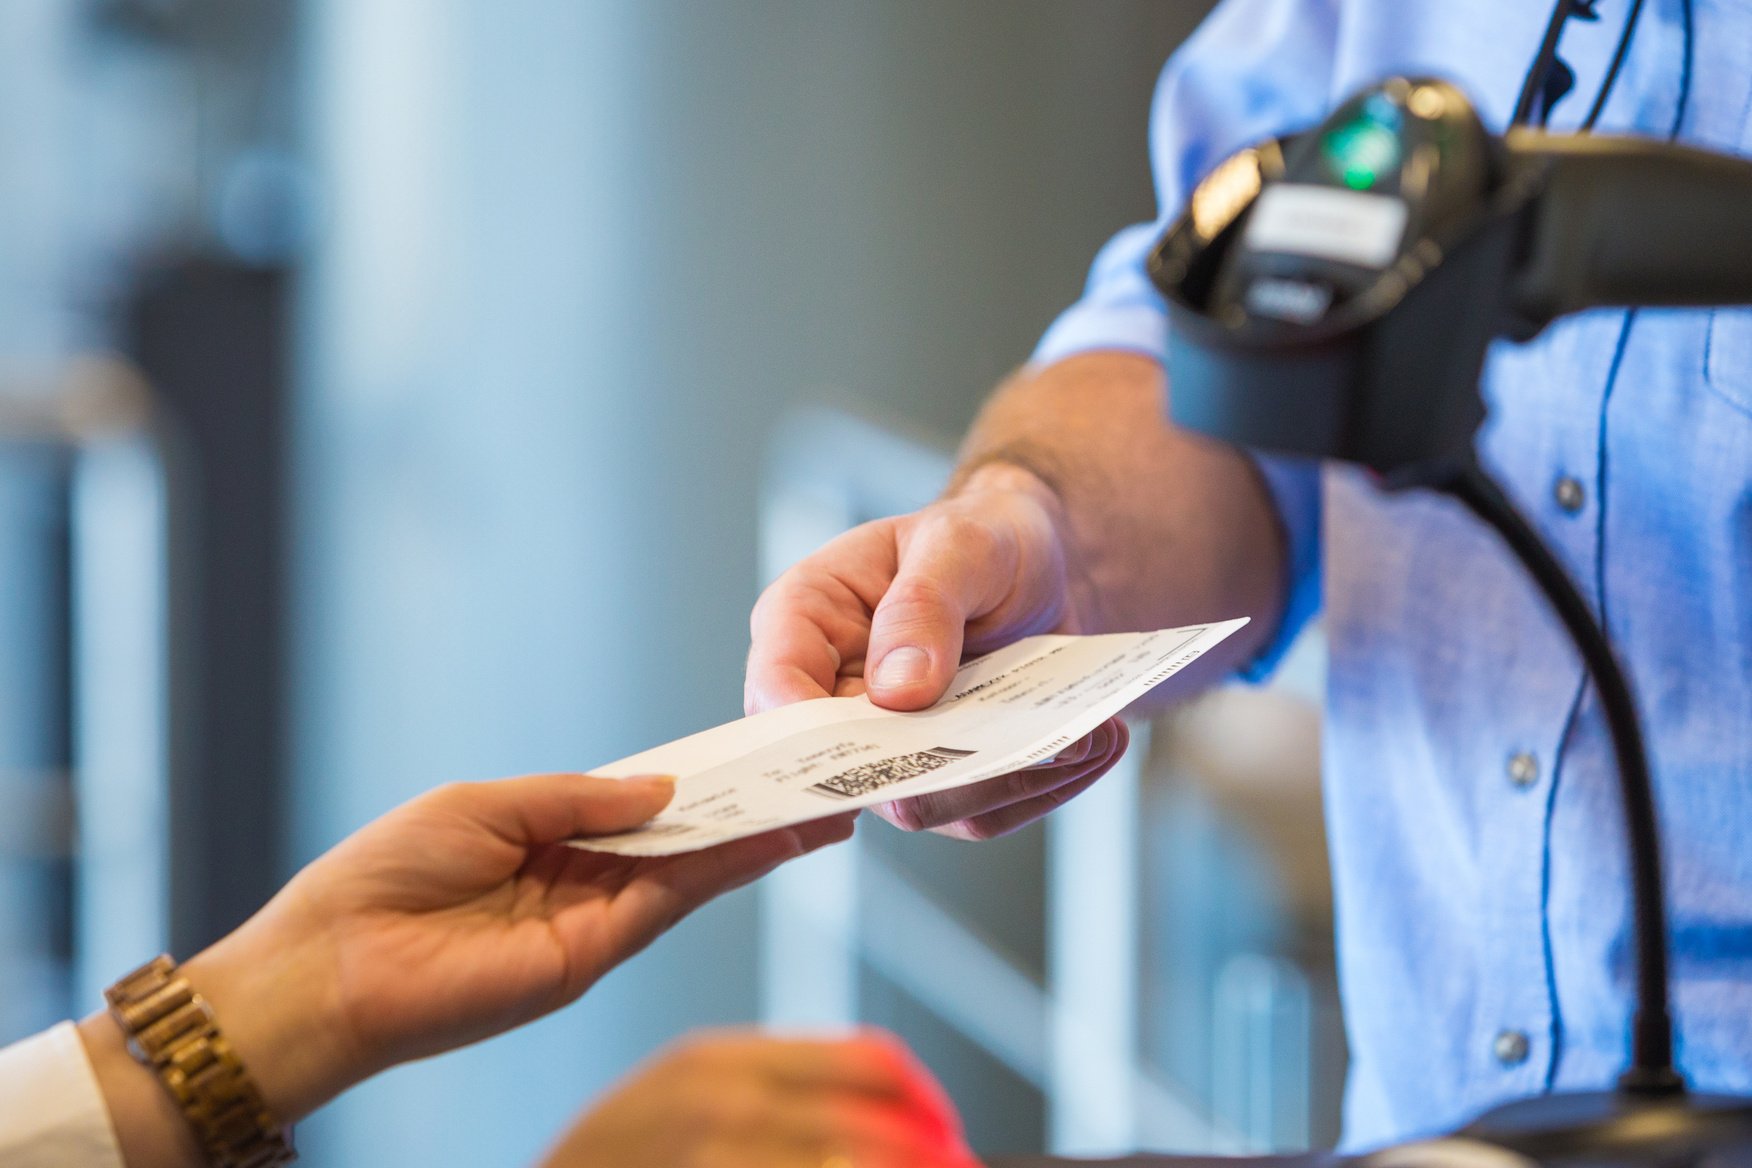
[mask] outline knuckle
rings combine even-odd
[[[773,678],[764,672],[757,672],[752,668],[745,678],[743,693],[744,711],[746,715],[752,715],[770,708],[787,704],[783,690],[775,684]]]
[[[982,816],[961,821],[944,829],[944,834],[969,842],[985,842],[1006,834],[1006,830],[991,817]]]
[[[750,613],[748,624],[751,639],[757,637],[760,629],[767,618],[774,601],[774,591],[777,585],[773,584],[763,590],[752,607]]]
[[[947,549],[966,561],[977,562],[990,556],[999,545],[999,538],[991,523],[981,515],[963,508],[940,510],[922,517],[914,537],[920,543],[936,549]]]
[[[879,813],[892,824],[903,831],[914,832],[925,830],[931,826],[921,813],[920,803],[925,797],[921,796],[911,799],[895,801],[881,805]]]
[[[959,809],[951,797],[940,795],[926,795],[916,797],[914,813],[919,829],[929,830],[941,827],[959,818],[964,812]]]
[[[922,574],[910,574],[896,579],[890,586],[884,599],[887,607],[892,611],[901,611],[909,609],[940,609],[950,606],[950,593],[944,582],[935,576]]]
[[[1002,796],[1000,805],[1006,806],[1023,802],[1055,788],[1064,780],[1055,768],[1047,771],[1020,771],[1012,772],[995,781],[1001,785]]]
[[[802,576],[807,563],[793,566],[782,574],[762,591],[751,610],[749,623],[751,636],[758,634],[759,630],[788,608],[795,607],[803,596],[808,594],[809,588]]]
[[[1104,745],[1107,732],[1099,731],[1081,739],[1058,756],[1058,763],[1062,765],[1084,762],[1094,756]]]
[[[1013,770],[998,780],[1004,787],[1004,803],[1009,804],[1020,804],[1021,800],[1030,799],[1040,791],[1042,786],[1051,785],[1051,779],[1042,784],[1042,773],[1030,770]]]
[[[1099,771],[1076,782],[1067,783],[1045,793],[1040,797],[1042,802],[1042,813],[1059,808],[1070,802],[1098,777]]]

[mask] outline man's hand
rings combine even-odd
[[[1063,528],[1062,507],[1053,491],[1028,470],[995,461],[974,471],[953,495],[912,515],[875,521],[852,530],[793,567],[766,590],[755,608],[744,702],[749,714],[808,698],[866,693],[879,705],[896,710],[920,710],[941,698],[962,660],[1032,634],[1086,632],[1093,600],[1079,578]],[[978,840],[1008,833],[1038,818],[1093,783],[1119,759],[1128,741],[1123,723],[1113,719],[1045,765],[949,792],[888,804],[878,813],[900,827]]]
[[[550,774],[437,788],[368,825],[304,869],[255,918],[183,966],[194,988],[210,1000],[221,1024],[281,1121],[292,1122],[359,1080],[397,1063],[443,1051],[507,1030],[572,1002],[599,978],[705,901],[757,878],[787,860],[850,835],[853,817],[841,816],[688,854],[648,859],[620,857],[568,848],[569,837],[625,831],[648,821],[670,801],[674,785],[665,778],[610,780],[572,774]]]
[[[948,496],[913,515],[870,523],[845,534],[787,572],[767,590],[754,611],[745,700],[750,713],[809,698],[867,691],[876,704],[899,710],[920,709],[940,698],[960,661],[1031,634],[1142,631],[1248,615],[1254,622],[1201,661],[1200,677],[1207,682],[1256,654],[1279,622],[1286,579],[1283,532],[1263,480],[1247,456],[1176,430],[1167,420],[1167,387],[1159,364],[1135,352],[1087,352],[1017,374],[984,407],[965,444],[966,459]],[[1123,725],[1113,721],[1045,766],[939,795],[887,806],[880,814],[899,825],[973,839],[1002,834],[1038,818],[1090,784],[1116,761],[1126,742]]]
[[[818,1168],[841,1164],[858,1168],[978,1168],[963,1140],[959,1118],[943,1089],[897,1039],[873,1030],[840,1040],[779,1039],[752,1032],[729,1031],[693,1037],[650,1062],[583,1115],[542,1163],[544,1168],[669,1168],[680,1165],[712,1165],[721,1168]]]

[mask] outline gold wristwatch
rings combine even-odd
[[[157,1073],[191,1126],[212,1168],[269,1168],[297,1160],[289,1129],[279,1126],[233,1048],[220,1031],[212,1009],[179,972],[171,957],[161,956],[121,979],[104,992],[111,1014],[121,1028],[135,1057]]]

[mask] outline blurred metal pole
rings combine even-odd
[[[68,900],[70,893],[71,806],[66,677],[66,557],[65,456],[59,448],[36,443],[0,449],[0,809],[0,1044],[40,1028],[67,1014]]]
[[[1120,1155],[1139,1146],[1138,1062],[1140,994],[1140,788],[1142,760],[1148,756],[1148,727],[1138,726],[1126,756],[1097,785],[1048,817],[1048,864],[1049,976],[1053,1000],[1052,1057],[1048,1150],[1059,1155]],[[1206,1135],[1196,1115],[1178,1117],[1189,1126],[1188,1140]]]
[[[1306,975],[1292,961],[1275,956],[1245,952],[1227,960],[1218,975],[1212,1002],[1214,1111],[1244,1135],[1249,1152],[1298,1152],[1309,1147],[1312,1133],[1311,1090],[1313,1027],[1312,997]]]
[[[167,539],[175,548],[168,562],[173,769],[169,798],[171,948],[181,955],[196,952],[239,925],[277,891],[285,879],[288,492],[286,468],[291,379],[290,271],[195,255],[165,260],[143,270],[127,297],[120,332],[125,350],[152,388],[169,500]]]
[[[60,644],[67,668],[39,676],[38,708],[58,703],[66,714],[65,775],[60,798],[74,814],[46,818],[32,842],[72,855],[72,899],[63,905],[71,962],[58,1015],[100,1002],[101,985],[166,945],[169,918],[167,805],[170,765],[168,524],[163,455],[151,428],[151,405],[145,384],[127,365],[107,358],[72,362],[50,385],[0,387],[0,449],[56,451],[65,472],[56,485],[66,525],[65,565],[49,586],[60,591],[60,628],[40,632]]]

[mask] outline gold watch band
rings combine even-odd
[[[190,985],[169,956],[160,956],[120,980],[104,992],[111,1013],[121,1028],[135,1057],[157,1073],[194,1131],[212,1168],[274,1168],[297,1160],[289,1130],[279,1126],[233,1048],[220,1031],[211,1007]]]

